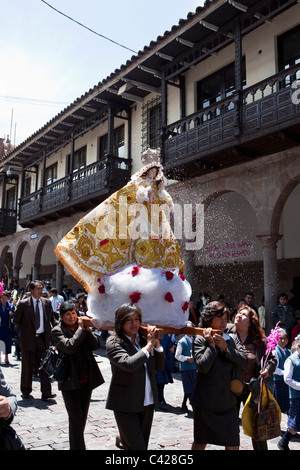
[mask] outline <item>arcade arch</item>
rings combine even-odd
[[[3,247],[0,257],[0,265],[1,279],[5,278],[7,276],[8,279],[12,277],[13,273],[12,271],[13,261],[13,256],[11,250],[11,246],[7,245]]]
[[[292,288],[293,288],[297,297],[300,297],[300,246],[299,242],[300,238],[300,221],[298,216],[300,204],[300,184],[297,184],[286,200],[280,214],[279,231],[283,236],[278,245],[277,255],[278,265],[278,283],[280,291],[285,292],[289,295]]]
[[[32,262],[33,256],[31,247],[27,241],[22,241],[17,248],[14,261],[14,274],[19,280],[19,285],[24,285],[25,287],[27,281],[31,279],[32,266]]]
[[[204,247],[194,254],[194,272],[196,280],[194,284],[194,290],[196,299],[202,291],[210,293],[215,300],[220,293],[225,295],[230,305],[234,306],[245,294],[249,289],[254,291],[256,299],[260,302],[263,294],[262,247],[256,236],[258,232],[258,223],[256,214],[249,200],[239,192],[226,190],[215,192],[207,197],[204,202],[205,206],[204,227]]]
[[[54,285],[56,280],[56,266],[57,260],[54,251],[54,243],[52,239],[49,235],[44,235],[38,243],[35,251],[33,268],[35,276],[32,276],[36,279],[39,279],[43,281],[50,281],[51,284]]]

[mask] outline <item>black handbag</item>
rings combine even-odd
[[[0,451],[5,450],[26,450],[20,438],[17,434],[15,430],[8,424],[3,421],[5,420],[1,420],[0,423]]]
[[[44,370],[50,379],[51,377],[58,382],[63,382],[68,378],[69,368],[69,360],[68,356],[64,353],[57,350],[54,346],[50,346],[47,351],[40,365],[39,370]]]

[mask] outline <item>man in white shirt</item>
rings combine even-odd
[[[64,301],[64,299],[60,294],[59,296],[58,291],[56,288],[52,288],[50,291],[51,297],[50,295],[50,300],[52,305],[52,309],[54,313],[55,318],[59,318],[59,310],[61,303],[65,302]]]
[[[15,310],[13,322],[18,329],[20,334],[20,345],[22,356],[21,386],[22,398],[31,398],[32,386],[32,378],[36,363],[39,364],[44,356],[46,351],[50,345],[51,335],[51,329],[54,321],[52,307],[50,299],[42,297],[43,287],[41,281],[35,281],[30,283],[28,287],[31,293],[30,297],[19,302]],[[44,371],[39,372],[41,384],[42,399],[47,400],[54,397],[51,393],[51,381]]]

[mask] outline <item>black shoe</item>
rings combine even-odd
[[[164,411],[168,409],[168,406],[166,402],[163,401],[159,403],[158,407],[159,409]]]
[[[48,401],[55,398],[56,396],[56,394],[51,394],[50,396],[42,395],[41,399],[44,401]]]
[[[119,435],[116,436],[116,441],[115,443],[116,447],[120,448],[118,449],[123,449],[123,447],[121,439]]]
[[[189,411],[187,405],[186,404],[182,404],[181,409],[182,412],[187,413]]]
[[[277,444],[277,446],[279,449],[280,450],[290,450],[289,446],[287,445],[289,444],[284,444],[281,439]]]
[[[21,394],[21,397],[24,399],[28,399],[33,398],[33,396],[29,394]]]

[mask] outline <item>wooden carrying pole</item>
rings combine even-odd
[[[164,334],[186,334],[192,336],[198,335],[203,336],[203,332],[205,328],[193,327],[174,328],[172,327],[157,325],[156,328],[156,333],[158,338],[161,339]],[[99,325],[97,321],[89,318],[90,317],[83,317],[84,325],[92,327],[98,330],[113,330],[115,326],[111,323],[106,323]],[[143,336],[147,335],[147,326],[141,326],[140,329]],[[217,330],[212,330],[212,335],[220,332]]]

